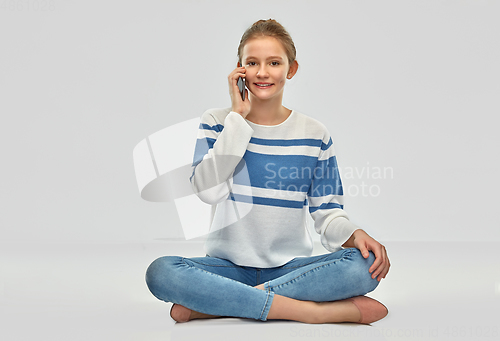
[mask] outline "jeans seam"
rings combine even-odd
[[[291,279],[286,282],[281,283],[276,285],[270,286],[268,283],[268,289],[271,290],[271,289],[282,285],[287,284],[292,281],[314,270],[324,266],[330,266],[330,265],[340,261],[345,260],[346,256],[350,256],[353,252],[351,249],[346,255],[343,255],[343,257],[330,261],[330,262],[319,265]]]
[[[266,301],[259,317],[260,320],[262,320],[262,317],[264,313],[266,310],[269,300],[269,299],[271,296],[271,292],[269,291],[267,292]],[[267,321],[267,317],[266,315],[266,319]]]

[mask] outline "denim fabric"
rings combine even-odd
[[[146,282],[152,294],[160,300],[180,304],[196,311],[212,315],[251,318],[265,322],[275,294],[300,300],[315,301],[334,301],[365,294],[375,289],[379,282],[372,278],[368,270],[375,258],[371,251],[369,258],[364,259],[357,248],[350,248],[331,253],[308,257],[298,257],[281,266],[270,268],[260,268],[239,266],[227,260],[208,256],[204,257],[185,258],[177,256],[167,256],[156,259],[148,268],[146,274]],[[253,287],[264,283],[265,291]]]

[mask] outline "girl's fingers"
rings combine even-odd
[[[375,260],[369,269],[369,272],[373,275],[375,272],[379,267],[382,262],[382,260],[378,257],[377,256]]]
[[[376,278],[380,281],[382,278],[381,274],[383,274],[386,269],[387,265],[384,261],[377,269],[373,274],[372,278]]]
[[[385,265],[387,266],[384,266],[380,273],[377,275],[377,279],[380,281],[381,279],[385,278],[389,270],[389,265]]]
[[[237,81],[239,77],[245,78],[243,77],[245,77],[245,73],[236,73],[234,74],[229,76],[229,80],[232,81]]]
[[[368,258],[369,256],[369,252],[367,246],[363,243],[361,243],[361,244],[357,246],[361,253],[364,258]]]
[[[381,272],[380,277],[381,278],[385,278],[389,270],[389,266],[388,266]]]
[[[246,71],[245,68],[236,68],[229,74],[229,78],[232,79],[234,79],[240,76],[244,77]]]
[[[238,88],[237,82],[240,77],[244,78],[245,76],[244,68],[237,68],[231,72],[228,77],[229,84],[230,86],[230,92],[232,93],[235,91],[232,91]]]
[[[376,248],[372,249],[372,251],[374,254],[376,258],[369,270],[370,273],[372,273],[372,278],[376,271],[383,263],[384,259],[383,250],[380,248]]]
[[[377,278],[378,282],[379,281],[383,278],[385,278],[388,272],[390,267],[390,263],[388,258],[387,255],[385,248],[383,248],[383,261],[379,267],[374,272],[375,277],[372,276],[372,278]]]
[[[382,274],[382,278],[385,278],[387,274],[389,271],[391,265],[389,260],[387,257],[387,264]]]

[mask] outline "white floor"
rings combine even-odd
[[[147,243],[96,243],[64,244],[0,243],[0,340],[163,340],[353,340],[500,340],[500,260],[498,253],[500,243],[486,243],[471,245],[463,243],[417,243],[397,242],[385,243],[389,251],[392,265],[390,274],[370,296],[379,300],[388,306],[390,313],[386,318],[369,326],[350,324],[309,325],[287,321],[260,321],[241,319],[196,320],[181,324],[174,323],[169,316],[170,304],[161,303],[149,293],[144,281],[144,272],[151,261],[162,255],[203,256],[202,243],[172,242],[158,240]],[[319,244],[315,253],[324,252]]]

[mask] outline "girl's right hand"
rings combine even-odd
[[[232,106],[231,110],[240,114],[244,119],[250,111],[251,105],[248,96],[248,91],[249,90],[245,89],[245,99],[243,102],[237,83],[239,77],[244,78],[246,71],[244,67],[238,67],[232,71],[228,76],[229,92],[231,98]]]

